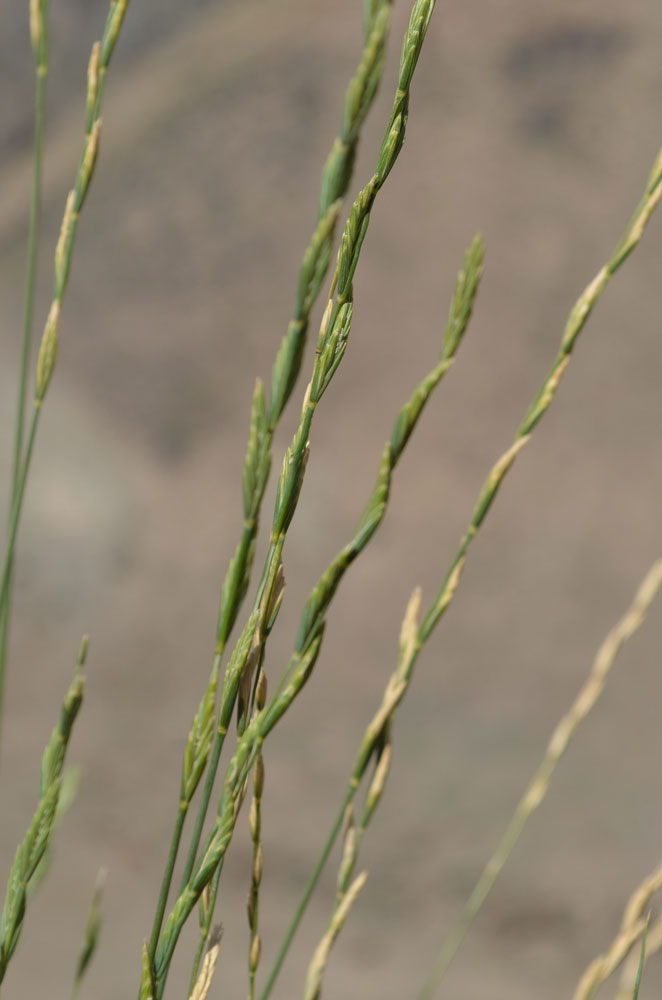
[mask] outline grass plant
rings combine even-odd
[[[484,264],[483,239],[474,236],[457,276],[444,329],[434,333],[436,360],[400,409],[378,462],[374,487],[350,537],[318,579],[303,606],[290,658],[280,669],[267,658],[267,647],[285,595],[284,550],[302,492],[317,408],[343,362],[352,327],[356,275],[372,212],[404,145],[413,79],[435,5],[434,0],[413,0],[403,39],[395,92],[373,172],[353,198],[338,240],[336,234],[344,200],[350,191],[359,139],[382,79],[391,19],[391,0],[363,0],[363,49],[346,91],[340,128],[323,167],[313,230],[297,275],[292,315],[273,362],[267,390],[261,379],[256,382],[242,474],[242,515],[238,541],[221,585],[210,673],[185,741],[177,787],[170,844],[148,934],[136,954],[139,1000],[162,1000],[184,926],[196,915],[199,932],[191,960],[189,1000],[204,1000],[220,982],[221,932],[215,917],[226,855],[236,832],[247,795],[251,863],[248,881],[247,997],[268,1000],[335,842],[344,830],[335,896],[325,929],[311,959],[302,989],[305,1000],[319,1000],[332,949],[368,876],[357,868],[362,844],[385,791],[393,750],[395,717],[412,680],[418,658],[455,596],[469,552],[506,475],[552,403],[587,319],[608,283],[637,246],[662,195],[662,150],[657,156],[640,201],[614,251],[571,308],[555,358],[508,445],[487,474],[457,548],[430,603],[423,609],[421,588],[415,588],[404,614],[395,666],[361,740],[333,822],[269,969],[261,976],[260,897],[264,858],[262,798],[268,774],[268,736],[283,722],[313,672],[324,640],[329,608],[350,567],[372,541],[385,516],[393,475],[429,398],[453,366],[474,310]],[[39,421],[55,366],[62,305],[69,277],[78,222],[97,161],[101,128],[101,103],[108,69],[129,0],[111,0],[102,39],[93,46],[88,69],[83,147],[55,249],[53,295],[35,364],[33,409],[26,433],[25,418],[38,241],[45,83],[48,63],[48,0],[31,0],[29,10],[36,74],[34,165],[14,446],[9,481],[10,511],[0,587],[0,715],[1,719],[16,540]],[[662,562],[657,561],[644,580],[629,611],[607,637],[575,702],[556,728],[543,759],[418,996],[430,998],[516,844],[531,814],[542,802],[552,776],[577,727],[597,702],[619,648],[639,626],[662,581]],[[84,641],[75,676],[42,759],[37,809],[10,868],[0,925],[0,983],[24,931],[28,895],[51,842],[61,792],[66,751],[83,695]],[[589,1000],[643,938],[639,962],[624,969],[618,998],[637,996],[645,961],[662,943],[659,919],[649,926],[646,911],[654,892],[662,887],[662,870],[657,869],[638,889],[627,906],[619,932],[609,949],[589,966],[576,989],[575,1000]],[[255,572],[254,557],[273,457],[275,433],[302,371],[310,323],[325,280],[328,284],[312,365],[301,397],[298,424],[281,460],[264,564]],[[84,975],[100,939],[101,883],[93,895],[72,986],[72,999],[84,993]]]

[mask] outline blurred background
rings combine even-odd
[[[181,749],[210,667],[219,586],[241,525],[240,474],[255,376],[267,377],[292,306],[297,268],[314,220],[321,166],[338,126],[344,90],[362,48],[359,0],[311,3],[306,0],[133,0],[107,80],[100,163],[83,214],[62,318],[59,361],[44,412],[20,540],[1,773],[0,855],[4,874],[36,802],[39,757],[69,680],[82,632],[91,633],[86,698],[69,757],[83,768],[79,795],[57,836],[52,869],[29,911],[26,932],[7,979],[6,997],[67,996],[97,869],[108,868],[103,936],[85,991],[99,1000],[134,995],[177,804]],[[475,316],[452,373],[432,400],[397,472],[386,522],[334,600],[322,656],[303,695],[267,744],[261,920],[265,971],[336,809],[357,745],[395,662],[399,622],[415,583],[429,601],[449,563],[488,468],[506,446],[554,355],[569,307],[611,252],[636,203],[661,140],[662,14],[656,0],[438,4],[414,82],[406,147],[376,205],[356,280],[353,331],[345,360],[315,417],[305,491],[285,551],[286,596],[266,668],[273,679],[289,653],[304,595],[349,535],[368,493],[397,408],[436,359],[454,277],[475,231],[486,237],[486,268]],[[574,697],[605,633],[626,608],[642,575],[662,551],[660,342],[662,219],[658,214],[636,253],[606,292],[586,328],[556,402],[509,476],[473,549],[456,600],[425,652],[395,727],[393,774],[361,855],[370,877],[331,958],[325,997],[413,997],[546,745],[552,727]],[[470,999],[568,996],[586,963],[613,939],[627,895],[660,860],[662,813],[659,784],[662,625],[658,605],[618,661],[601,704],[585,724],[438,995]],[[30,179],[33,83],[25,1],[0,8],[0,146],[0,428],[3,468],[9,470]],[[106,0],[62,0],[52,5],[43,227],[35,337],[40,334],[50,297],[52,250],[81,145],[86,59],[105,22]],[[226,934],[212,997],[245,995],[250,841],[243,818],[226,866],[218,912]],[[364,133],[351,190],[356,193],[372,172],[392,96],[408,3],[398,2],[382,91]],[[300,996],[305,968],[333,902],[336,856],[315,899],[273,996]],[[190,938],[172,975],[169,995],[185,996]],[[293,400],[277,434],[275,456],[281,456],[299,416]],[[658,996],[662,972],[652,966],[640,995]]]

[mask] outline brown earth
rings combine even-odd
[[[83,769],[80,793],[58,836],[52,871],[29,910],[27,931],[6,982],[4,1000],[66,995],[97,868],[108,868],[103,938],[85,993],[100,1000],[134,995],[176,803],[182,742],[209,668],[219,583],[240,525],[239,477],[254,377],[267,374],[292,303],[294,275],[312,223],[320,168],[339,119],[340,96],[360,50],[358,3],[175,2],[134,3],[108,80],[101,159],[81,225],[63,318],[57,371],[44,415],[21,539],[2,761],[0,843],[4,871],[34,805],[38,760],[84,630],[92,635],[86,701],[70,753]],[[439,4],[417,73],[406,148],[376,207],[356,283],[354,326],[347,357],[315,420],[306,485],[284,558],[288,587],[269,665],[273,677],[291,646],[299,605],[316,577],[347,537],[367,495],[396,408],[434,362],[455,271],[477,228],[487,243],[486,273],[474,321],[454,369],[429,407],[397,475],[386,523],[339,593],[314,679],[266,749],[265,868],[261,909],[265,969],[335,810],[358,741],[393,664],[399,620],[414,583],[430,597],[452,555],[484,475],[505,446],[554,355],[569,305],[609,254],[639,196],[660,141],[662,18],[657,0],[540,4],[503,0],[498,4]],[[363,847],[370,878],[332,957],[325,997],[413,997],[559,718],[587,672],[594,651],[661,547],[660,279],[662,228],[659,217],[590,320],[554,407],[515,466],[473,549],[457,600],[424,655],[395,730],[395,761],[386,796]],[[585,963],[612,939],[628,892],[660,861],[660,617],[658,609],[623,654],[603,700],[580,734],[440,993],[466,1000],[568,996]],[[8,467],[29,182],[31,79],[23,10],[6,3],[0,11],[3,167],[0,188],[1,454]],[[105,3],[68,1],[54,7],[44,246],[52,247],[78,152],[86,51],[103,24]],[[219,909],[226,937],[213,997],[246,995],[248,834],[232,850]],[[333,902],[330,868],[274,995],[300,996],[304,968]],[[352,190],[369,177],[386,115],[407,4],[396,4],[391,56],[381,97],[366,129]],[[50,249],[41,258],[38,322],[48,306]],[[275,451],[281,455],[298,415],[287,409]],[[187,962],[179,963],[168,995],[184,997]],[[658,996],[661,972],[653,967],[640,996]]]

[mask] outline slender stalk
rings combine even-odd
[[[16,493],[12,506],[2,567],[2,574],[0,586],[0,607],[4,606],[7,600],[14,552],[27,480],[35,442],[40,413],[40,407],[36,405],[33,409],[21,470],[18,477]],[[2,692],[0,688],[0,718],[2,713]]]
[[[638,1000],[641,981],[645,961],[647,946],[647,939],[650,922],[650,914],[642,935],[642,941],[639,958],[631,1000]]]
[[[604,688],[608,674],[622,646],[641,625],[648,609],[662,584],[662,560],[654,564],[639,587],[632,604],[621,620],[612,628],[599,649],[588,677],[570,708],[554,730],[543,759],[518,804],[497,848],[485,867],[459,917],[445,941],[419,994],[419,1000],[431,1000],[483,904],[508,860],[533,812],[539,807],[546,795],[552,775],[578,727],[594,707]]]
[[[358,784],[351,780],[346,790],[339,809],[332,824],[324,844],[298,902],[294,913],[284,935],[259,996],[259,1000],[265,1000],[270,994],[303,916],[343,824],[346,811],[354,796]]]
[[[259,894],[263,865],[263,849],[261,839],[261,803],[264,781],[264,766],[262,754],[258,753],[254,770],[253,793],[249,821],[252,845],[252,858],[251,881],[248,898],[247,911],[250,933],[250,939],[248,961],[249,987],[248,1000],[255,1000],[255,979],[261,951],[261,940],[259,932]]]
[[[354,877],[356,864],[365,833],[383,793],[388,775],[392,753],[391,735],[394,708],[384,722],[379,721],[378,727],[372,726],[368,728],[366,747],[370,745],[370,755],[365,760],[364,770],[355,769],[348,790],[354,785],[358,787],[370,757],[375,757],[374,771],[365,798],[359,824],[355,823],[352,806],[348,805],[346,811],[346,828],[343,851],[338,873],[336,898],[327,927],[314,953],[308,969],[304,994],[305,1000],[318,1000],[321,993],[323,977],[331,950],[345,922],[351,908],[367,877],[365,872]],[[400,646],[402,652],[414,637],[418,611],[420,607],[420,591],[415,589],[406,612],[401,632]],[[388,703],[390,684],[385,693],[384,702]]]
[[[181,801],[177,815],[158,899],[149,945],[150,954],[154,953],[160,932],[165,911],[177,856],[188,808],[186,801]]]
[[[31,460],[39,413],[49,387],[56,361],[60,312],[68,280],[79,215],[85,200],[94,171],[98,150],[101,125],[100,112],[102,95],[108,67],[128,4],[128,0],[110,0],[109,11],[102,40],[93,46],[88,68],[85,127],[85,137],[73,188],[68,195],[54,258],[54,282],[53,297],[40,344],[35,375],[34,406],[28,442],[17,477],[12,499],[0,590],[0,615],[7,615],[14,550],[24,493]],[[46,0],[32,0],[30,25],[33,47],[37,56],[38,66],[45,66],[47,49]],[[3,708],[4,664],[0,663],[0,720]]]
[[[46,3],[42,1],[31,9],[31,31],[35,61],[35,109],[33,151],[33,174],[29,216],[19,375],[9,499],[9,523],[16,496],[21,468],[21,461],[24,439],[24,427],[37,265],[41,203],[44,116],[47,74],[48,70],[48,40]],[[8,649],[13,565],[11,565],[6,597],[0,606],[0,747],[2,734],[4,681]]]
[[[637,979],[649,958],[658,953],[662,948],[662,918],[658,917],[649,927],[645,942],[645,947],[642,948],[643,960],[637,958],[636,954],[631,954],[624,966],[618,989],[614,996],[614,1000],[635,1000],[635,992]]]
[[[17,402],[15,434],[12,462],[12,499],[14,494],[19,476],[23,441],[33,313],[37,266],[39,226],[41,210],[41,184],[43,155],[42,151],[47,70],[47,64],[37,65],[36,77],[34,144],[33,155],[33,174],[29,226],[22,328],[19,380],[19,389]]]

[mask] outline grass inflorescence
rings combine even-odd
[[[342,849],[330,913],[302,984],[304,1000],[319,1000],[331,952],[368,877],[358,869],[362,845],[388,786],[397,712],[411,684],[418,659],[456,594],[468,555],[508,471],[553,402],[580,335],[598,299],[639,242],[662,195],[662,152],[657,156],[639,204],[610,257],[571,308],[555,358],[508,445],[487,474],[457,549],[426,609],[420,588],[415,588],[404,613],[395,665],[360,741],[331,827],[268,969],[263,972],[260,915],[264,853],[264,797],[270,734],[289,714],[315,669],[324,641],[329,609],[351,566],[373,541],[386,513],[393,477],[430,396],[454,366],[477,302],[485,254],[482,237],[473,237],[458,273],[444,327],[434,331],[435,359],[397,414],[378,461],[374,486],[349,538],[316,581],[302,607],[289,659],[276,672],[266,653],[286,593],[284,552],[305,482],[317,411],[345,358],[354,318],[355,282],[373,211],[404,147],[413,81],[435,6],[434,0],[414,0],[402,41],[395,91],[371,173],[352,199],[342,225],[343,203],[350,191],[360,138],[382,80],[391,23],[391,0],[363,0],[363,46],[345,94],[340,126],[323,167],[312,231],[296,277],[291,318],[276,351],[269,379],[256,381],[241,477],[242,507],[237,543],[220,587],[210,671],[182,751],[170,843],[148,933],[136,953],[138,1000],[162,1000],[184,927],[197,915],[197,937],[191,958],[189,1000],[204,1000],[210,993],[222,951],[216,912],[226,856],[235,835],[247,836],[239,818],[247,798],[250,865],[248,875],[246,979],[248,1000],[268,999],[336,841],[342,833]],[[99,156],[102,95],[129,0],[111,0],[102,38],[93,45],[88,65],[83,146],[54,252],[53,293],[35,363],[33,408],[27,431],[25,418],[39,228],[44,100],[49,54],[47,0],[29,0],[30,31],[35,65],[34,179],[31,202],[15,434],[9,488],[9,520],[0,588],[0,720],[1,716],[16,542],[39,421],[55,370],[63,302],[70,275],[77,227]],[[607,637],[575,702],[556,728],[543,759],[419,994],[430,998],[516,844],[531,814],[542,802],[552,776],[577,727],[597,702],[620,646],[637,629],[662,581],[661,563],[657,562],[642,584],[628,613]],[[0,924],[0,983],[23,933],[28,900],[49,849],[62,795],[64,759],[83,694],[84,643],[59,719],[42,757],[38,804],[10,870]],[[587,1000],[625,962],[618,998],[637,995],[645,962],[662,944],[659,920],[649,923],[647,907],[662,881],[657,868],[629,900],[619,932],[607,951],[591,964],[578,985],[574,1000]],[[310,323],[326,281],[314,353],[293,435],[280,461],[274,454],[275,434],[304,367]],[[72,998],[83,992],[85,974],[100,939],[101,881],[92,898],[72,986]],[[273,509],[267,517],[262,509],[273,464],[278,470]],[[267,544],[262,567],[254,567],[260,524],[266,524]],[[634,945],[643,939],[638,962],[632,963]]]

